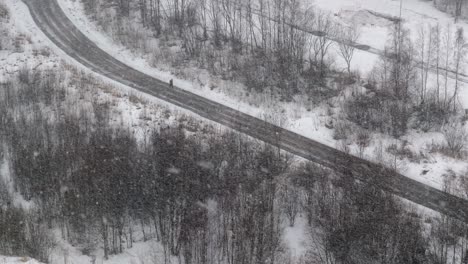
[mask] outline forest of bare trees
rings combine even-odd
[[[452,230],[452,226],[466,227],[461,223],[443,218],[439,221],[427,222],[415,212],[409,214],[405,205],[379,188],[379,177],[365,183],[356,181],[344,172],[334,172],[310,163],[292,166],[291,158],[273,147],[257,142],[235,133],[208,133],[199,131],[189,136],[183,125],[155,128],[143,138],[137,138],[128,127],[111,125],[112,104],[98,101],[93,102],[90,111],[64,105],[73,94],[60,83],[65,75],[24,69],[18,76],[2,85],[0,128],[4,160],[8,165],[13,186],[3,185],[0,194],[2,227],[0,235],[0,254],[27,254],[46,262],[55,243],[50,230],[59,228],[61,237],[73,244],[82,245],[84,254],[102,247],[106,257],[132,247],[137,233],[142,234],[144,240],[154,239],[163,245],[166,264],[172,256],[178,256],[183,263],[285,263],[284,248],[281,237],[285,226],[293,224],[298,217],[306,217],[312,244],[308,247],[307,263],[445,263],[454,255],[446,254],[450,249],[465,257],[466,237]],[[32,209],[20,209],[8,197],[13,189],[34,205]],[[78,90],[96,89],[91,77],[84,75],[73,80]],[[427,237],[428,229],[436,235]]]
[[[457,22],[461,18],[465,18],[468,14],[468,9],[467,2],[464,0],[434,0],[432,1],[435,7],[442,11],[450,14],[454,16],[455,22]]]
[[[181,0],[167,1],[152,0],[130,1],[123,5],[117,4],[112,7],[102,1],[85,1],[86,10],[118,41],[128,46],[144,52],[149,52],[153,44],[147,40],[157,37],[160,42],[154,54],[154,60],[165,60],[176,68],[193,66],[188,61],[224,79],[240,81],[249,89],[261,93],[271,93],[274,100],[293,100],[294,95],[301,94],[311,102],[319,103],[338,94],[343,84],[363,83],[370,93],[357,95],[345,101],[347,119],[366,129],[375,130],[397,137],[404,135],[409,128],[438,131],[453,120],[452,116],[459,111],[460,84],[458,78],[462,72],[467,50],[464,30],[442,25],[421,25],[416,42],[408,36],[412,34],[399,22],[395,22],[380,60],[368,79],[363,81],[357,72],[353,72],[351,65],[356,47],[348,44],[356,43],[360,35],[359,26],[355,24],[347,25],[337,24],[330,14],[306,7],[298,0],[278,1],[256,1],[209,0],[190,2]],[[341,70],[334,65],[335,55],[345,62],[346,68]],[[182,49],[179,53],[170,53],[170,46],[179,43]],[[149,35],[137,27],[143,27],[154,35]],[[434,75],[437,82],[429,81]],[[334,45],[336,52],[331,54]]]
[[[124,119],[115,108],[116,103],[95,96],[103,83],[73,68],[63,66],[63,72],[56,69],[45,71],[23,68],[0,84],[0,172],[3,179],[0,183],[0,255],[31,256],[47,264],[59,238],[77,247],[87,256],[102,248],[106,259],[123,252],[137,242],[155,241],[162,246],[163,263],[171,263],[171,257],[184,264],[229,263],[261,264],[291,263],[283,237],[285,228],[296,226],[298,219],[305,219],[308,242],[305,257],[301,263],[349,264],[354,263],[395,263],[468,264],[468,228],[466,224],[442,215],[424,216],[411,206],[379,188],[387,175],[370,175],[367,182],[357,181],[344,171],[332,171],[310,162],[297,162],[288,154],[272,146],[236,133],[210,127],[201,127],[200,122],[189,117],[192,128],[180,120],[169,126],[143,115],[152,125],[146,127],[143,135],[136,133],[132,126],[115,120]],[[330,82],[339,75],[352,84],[360,78],[351,68],[355,47],[345,44],[356,42],[360,33],[356,25],[345,28],[336,25],[328,14],[304,8],[298,0],[203,0],[197,1],[173,0],[103,1],[84,0],[87,10],[106,29],[114,32],[119,41],[134,48],[150,50],[145,38],[157,38],[166,43],[180,43],[184,53],[171,61],[178,68],[189,60],[224,78],[237,80],[258,91],[274,90],[286,101],[296,94],[305,94],[321,102],[335,93]],[[466,43],[464,31],[438,25],[421,27],[417,42],[412,42],[406,29],[396,23],[385,50],[369,79],[363,82],[369,92],[355,95],[343,102],[346,119],[359,127],[357,137],[361,157],[370,140],[370,130],[400,137],[411,127],[442,131],[447,143],[440,149],[452,157],[462,158],[467,136],[454,116],[458,110],[459,83],[448,78],[462,72]],[[450,193],[461,190],[468,198],[468,182],[455,180],[448,172],[443,191]],[[335,44],[346,65],[345,69],[334,69],[329,50]],[[135,20],[154,34],[148,37],[132,27]],[[427,75],[436,72],[435,90],[430,87]],[[456,11],[466,8],[462,1],[456,0]],[[314,36],[303,31],[304,26],[316,30]],[[130,96],[130,101],[139,102],[138,96]],[[333,42],[329,36],[340,39],[340,43]],[[165,117],[175,114],[166,109]],[[339,124],[333,124],[337,135]],[[350,128],[343,128],[342,135]]]
[[[197,65],[225,78],[241,81],[250,89],[262,91],[268,88],[280,93],[281,97],[288,100],[296,93],[311,94],[320,93],[319,84],[325,84],[330,71],[329,50],[332,43],[329,37],[335,34],[336,27],[329,15],[306,8],[299,0],[281,1],[252,1],[208,0],[194,2],[178,1],[140,0],[142,1],[128,1],[125,6],[118,5],[110,10],[103,1],[84,1],[89,13],[97,19],[106,31],[113,32],[115,38],[127,45],[138,49],[149,50],[145,33],[135,39],[134,33],[135,29],[134,21],[141,21],[142,26],[154,32],[154,36],[164,40],[176,39],[180,42],[185,54],[179,59],[175,59],[174,65],[178,67],[183,60],[188,59],[196,61]],[[317,37],[304,32],[301,28],[315,28],[321,32]],[[348,51],[346,55],[349,61],[352,56]],[[109,11],[112,15],[107,17]]]

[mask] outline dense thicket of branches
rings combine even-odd
[[[468,14],[468,6],[465,0],[434,0],[432,1],[434,5],[434,6],[438,8],[440,10],[448,13],[453,15],[455,18],[455,23],[456,21],[457,23],[460,18],[465,18]]]
[[[136,230],[146,239],[153,238],[163,244],[166,262],[172,254],[181,256],[185,263],[285,263],[282,235],[285,220],[292,226],[300,213],[307,218],[311,237],[310,260],[325,263],[431,263],[433,259],[447,259],[446,252],[451,243],[441,239],[451,233],[445,227],[450,225],[444,222],[440,229],[441,242],[435,245],[444,245],[441,257],[438,250],[432,253],[420,218],[415,214],[408,215],[400,204],[378,187],[382,179],[378,177],[366,183],[358,183],[345,174],[339,175],[310,164],[297,168],[290,168],[289,158],[271,146],[251,142],[235,133],[208,136],[197,133],[189,137],[182,126],[154,129],[144,138],[137,137],[126,127],[111,125],[111,110],[109,104],[94,102],[88,112],[66,106],[70,91],[61,82],[65,76],[47,72],[33,72],[22,70],[18,81],[14,80],[2,86],[0,121],[0,130],[15,189],[27,199],[34,202],[35,210],[27,214],[9,205],[8,198],[2,199],[0,246],[1,254],[28,254],[46,259],[52,245],[44,234],[46,228],[60,227],[63,238],[82,245],[87,253],[98,247],[103,247],[106,255],[120,253],[124,248],[132,247]],[[83,77],[73,82],[79,90],[89,88],[92,82]],[[21,251],[28,245],[32,245],[31,250]],[[29,224],[27,229],[17,222]]]
[[[42,261],[47,262],[50,253],[55,244],[54,240],[50,234],[45,224],[39,216],[34,212],[29,212],[15,206],[8,195],[8,191],[2,181],[0,191],[2,194],[0,200],[0,254],[5,255],[17,255],[30,256]]]
[[[375,176],[365,183],[355,181],[347,175],[336,175],[332,177],[324,170],[313,166],[305,168],[306,173],[313,177],[305,178],[298,178],[296,182],[303,190],[307,199],[305,203],[307,209],[309,222],[313,227],[318,225],[319,229],[312,229],[311,238],[317,248],[308,256],[322,263],[431,263],[431,256],[427,250],[428,246],[427,241],[423,234],[424,227],[416,215],[407,215],[402,206],[390,195],[382,191],[378,186],[384,179],[385,175]]]
[[[117,1],[84,1],[88,13],[96,18],[100,25],[118,41],[128,46],[154,55],[154,61],[165,61],[157,65],[171,64],[175,68],[189,68],[193,66],[209,70],[212,74],[242,82],[249,88],[261,93],[272,93],[273,100],[282,99],[292,100],[294,94],[301,94],[310,101],[319,102],[336,95],[345,85],[354,83],[357,79],[351,68],[355,47],[348,45],[359,40],[359,28],[355,25],[346,26],[337,24],[327,13],[305,8],[298,0],[276,1],[252,0],[207,0],[192,2],[181,0],[162,1],[152,0],[127,1],[124,6]],[[455,32],[447,27],[421,25],[416,41],[409,38],[410,32],[396,20],[383,54],[369,78],[366,88],[367,93],[358,93],[346,100],[344,106],[347,119],[362,127],[399,137],[405,134],[408,128],[438,131],[450,121],[450,116],[457,112],[459,105],[460,84],[457,78],[462,71],[466,50],[464,32],[460,29]],[[337,53],[346,64],[347,74],[337,74],[340,70],[331,68],[333,60],[330,51],[333,45],[337,46]],[[172,47],[179,44],[183,51],[174,53]],[[430,74],[435,74],[436,82],[428,82]],[[340,40],[336,44],[331,39]]]
[[[458,29],[454,35],[450,27],[443,28],[439,25],[431,26],[424,25],[419,29],[417,41],[413,42],[409,36],[410,32],[401,25],[396,24],[387,43],[384,53],[372,71],[366,85],[367,93],[358,93],[344,103],[347,119],[364,128],[390,134],[395,137],[403,136],[410,127],[420,129],[425,132],[431,130],[440,131],[445,126],[457,121],[453,121],[460,107],[459,95],[460,84],[458,78],[463,70],[460,63],[465,57],[466,52],[465,37],[462,29]],[[428,82],[429,74],[433,74],[434,82]]]
[[[306,94],[319,94],[324,92],[319,88],[327,85],[326,79],[330,70],[329,49],[332,43],[328,38],[335,35],[335,25],[329,15],[322,13],[316,13],[311,9],[306,9],[299,0],[276,1],[254,0],[233,1],[229,0],[208,0],[196,1],[174,0],[169,1],[151,0],[127,0],[125,5],[119,5],[116,0],[110,8],[107,1],[84,0],[87,11],[99,21],[103,28],[121,42],[128,46],[150,52],[155,44],[148,40],[156,36],[161,40],[156,60],[160,60],[170,55],[170,47],[163,49],[161,43],[170,39],[180,42],[184,52],[179,54],[170,61],[176,68],[188,59],[195,61],[198,66],[226,79],[235,79],[244,83],[248,88],[263,91],[268,88],[286,99],[297,93]],[[318,36],[304,33],[303,28],[316,30],[320,32]],[[142,27],[148,29],[153,35],[143,32]],[[347,52],[347,59],[351,59],[352,55]]]
[[[38,206],[40,218],[51,227],[60,226],[65,239],[88,244],[97,232],[100,236],[106,255],[121,252],[124,246],[131,246],[133,229],[136,223],[144,230],[150,226],[157,240],[165,244],[166,256],[182,255],[187,263],[215,263],[222,258],[232,263],[264,262],[273,258],[280,244],[279,227],[280,220],[275,205],[276,185],[273,178],[285,172],[289,166],[288,160],[275,149],[267,146],[253,145],[237,134],[216,135],[202,141],[197,137],[186,137],[183,127],[171,127],[152,131],[150,136],[141,143],[128,129],[113,128],[109,122],[109,110],[101,104],[96,104],[89,115],[79,110],[77,115],[70,113],[63,104],[63,86],[58,85],[61,77],[51,73],[32,73],[24,71],[18,84],[9,83],[3,86],[1,129],[15,181],[15,189]],[[207,207],[214,203],[219,209]],[[13,240],[13,235],[6,235]]]

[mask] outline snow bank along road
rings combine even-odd
[[[168,84],[135,70],[114,58],[99,48],[84,35],[67,17],[55,0],[23,0],[28,6],[34,21],[41,29],[57,46],[74,59],[95,72],[138,90],[146,93],[193,112],[201,116],[268,143],[279,147],[284,150],[343,173],[361,181],[369,181],[376,176],[380,176],[376,183],[379,187],[396,195],[426,207],[468,223],[468,201],[443,192],[394,172],[377,164],[349,155],[302,136],[269,123],[176,87],[169,89]]]

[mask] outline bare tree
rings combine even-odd
[[[455,52],[454,56],[455,60],[455,85],[453,97],[450,99],[449,104],[453,102],[453,109],[454,113],[456,111],[459,86],[459,76],[460,72],[462,69],[462,63],[465,57],[466,46],[466,42],[463,28],[458,28],[457,33],[456,31],[455,48]]]
[[[347,70],[349,75],[351,75],[351,62],[354,54],[356,41],[358,40],[360,36],[360,32],[358,27],[357,24],[353,24],[349,27],[345,27],[341,28],[339,34],[339,38],[340,42],[338,43],[341,56],[343,58],[347,65]]]
[[[455,23],[457,23],[459,19],[462,14],[462,10],[463,4],[465,1],[466,0],[455,0]]]
[[[426,25],[422,25],[419,30],[418,42],[419,46],[419,58],[420,74],[421,88],[419,94],[421,106],[425,103],[426,98],[427,88],[428,74],[431,67],[431,62],[433,45],[432,36],[432,31],[427,29]]]
[[[310,63],[319,69],[317,70],[321,79],[325,78],[326,64],[325,60],[328,53],[329,49],[333,43],[330,37],[335,35],[336,31],[336,26],[332,20],[329,14],[322,12],[317,12],[314,22],[314,28],[316,28],[318,36],[312,36],[310,42],[311,54],[313,57],[309,58]]]
[[[432,42],[431,46],[432,46],[434,50],[434,54],[432,57],[431,64],[434,65],[436,73],[436,94],[437,104],[440,104],[440,70],[441,48],[441,33],[440,24],[438,24],[432,27],[431,28],[430,41]]]
[[[448,25],[445,33],[443,41],[444,41],[444,49],[445,53],[444,68],[445,73],[444,78],[444,99],[443,104],[444,108],[448,108],[448,101],[447,103],[448,97],[448,81],[449,83],[448,77],[449,69],[451,61],[452,40],[452,31],[450,25]]]
[[[281,205],[284,213],[288,219],[290,227],[293,227],[297,216],[301,207],[299,191],[293,184],[290,180],[283,183],[280,189],[280,198],[282,201]]]

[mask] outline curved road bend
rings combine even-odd
[[[446,193],[392,171],[381,166],[350,155],[269,123],[176,87],[169,89],[167,83],[137,71],[114,58],[99,48],[84,35],[67,17],[55,0],[23,0],[27,5],[35,22],[48,37],[60,48],[77,61],[99,74],[193,112],[201,116],[260,140],[279,147],[284,150],[335,170],[343,172],[362,181],[368,180],[375,176],[382,176],[379,185],[383,189],[401,197],[441,213],[468,223],[468,201]]]

